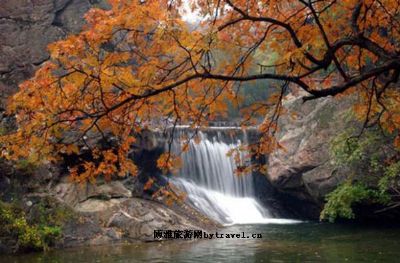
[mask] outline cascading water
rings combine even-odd
[[[238,176],[234,174],[236,167],[233,158],[227,156],[227,152],[231,149],[239,145],[242,141],[236,136],[232,136],[220,129],[215,128],[213,132],[204,133],[200,132],[199,135],[201,138],[200,143],[190,142],[189,150],[182,155],[183,162],[183,166],[178,175],[171,178],[171,182],[183,191],[187,193],[187,200],[195,207],[211,218],[223,224],[244,224],[267,223],[292,223],[297,221],[282,219],[277,219],[271,218],[269,211],[257,202],[254,197],[254,188],[252,175]],[[179,152],[180,148],[180,144],[177,139],[172,146],[172,152]],[[185,129],[178,129],[178,134],[179,138],[183,133],[190,136],[189,131]],[[244,142],[247,136],[245,132],[241,132]],[[236,133],[241,130],[236,129]],[[241,160],[245,159],[243,155]]]

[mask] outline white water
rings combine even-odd
[[[252,175],[238,176],[234,174],[236,168],[234,160],[226,155],[228,151],[242,142],[237,139],[228,138],[224,133],[218,132],[215,136],[200,133],[201,139],[199,144],[192,142],[190,146],[189,151],[183,154],[183,166],[178,176],[171,178],[171,182],[183,191],[187,193],[188,201],[194,206],[208,216],[221,223],[226,225],[233,224],[265,224],[270,223],[279,224],[296,223],[299,221],[293,220],[272,218],[270,212],[260,204],[254,197],[254,188]],[[177,142],[172,149],[178,152],[179,146]],[[245,133],[242,139],[246,140]],[[242,159],[245,159],[243,154]]]

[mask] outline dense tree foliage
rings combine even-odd
[[[146,1],[110,0],[111,10],[92,9],[86,16],[88,24],[82,32],[50,45],[51,59],[40,68],[32,79],[22,84],[18,93],[10,99],[9,113],[15,114],[19,129],[2,137],[3,156],[15,160],[27,158],[32,162],[58,161],[65,154],[78,154],[82,147],[91,152],[92,159],[71,167],[71,175],[78,181],[93,180],[98,176],[136,174],[136,167],[126,155],[135,139],[135,134],[145,128],[153,126],[165,127],[188,123],[195,128],[207,126],[208,122],[227,113],[227,101],[241,103],[242,83],[263,79],[274,80],[264,86],[271,94],[268,99],[253,100],[243,112],[242,126],[255,125],[258,116],[266,116],[258,126],[263,136],[257,144],[248,146],[254,153],[265,154],[280,146],[274,138],[279,117],[287,113],[282,105],[282,99],[288,90],[303,89],[305,101],[322,97],[355,94],[358,100],[353,107],[357,115],[364,122],[364,126],[379,125],[391,133],[396,134],[400,124],[399,99],[397,86],[400,67],[399,50],[399,1],[393,0],[326,0],[300,0],[296,1],[276,0],[261,1],[245,0],[198,0],[191,3],[205,19],[193,30],[180,16],[181,1],[150,0]],[[164,154],[157,163],[166,169],[173,168],[176,157]],[[99,147],[91,138],[98,135],[113,141],[113,148]],[[182,149],[186,151],[188,138],[183,138]],[[274,54],[261,60],[256,54]],[[395,140],[396,146],[400,146],[400,140],[398,136]]]

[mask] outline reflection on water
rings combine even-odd
[[[142,243],[134,245],[121,245],[63,250],[12,257],[0,257],[0,262],[72,262],[76,263],[85,262],[396,262],[400,255],[400,228],[373,228],[337,225],[309,223],[305,224],[285,225],[242,225],[227,227],[221,232],[228,233],[244,232],[249,234],[256,233],[262,233],[263,239],[224,239],[202,240],[190,242],[180,241]]]

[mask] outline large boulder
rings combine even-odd
[[[154,241],[153,235],[155,230],[209,229],[218,227],[217,224],[202,216],[196,211],[184,204],[175,203],[174,205],[170,206],[164,204],[163,199],[156,201],[133,197],[130,187],[133,184],[129,178],[122,181],[116,181],[93,184],[78,185],[64,180],[52,189],[55,197],[63,203],[69,206],[82,220],[72,220],[65,225],[64,232],[64,238],[62,246],[91,245],[106,244],[125,241]],[[84,231],[76,231],[81,228],[87,229]]]

